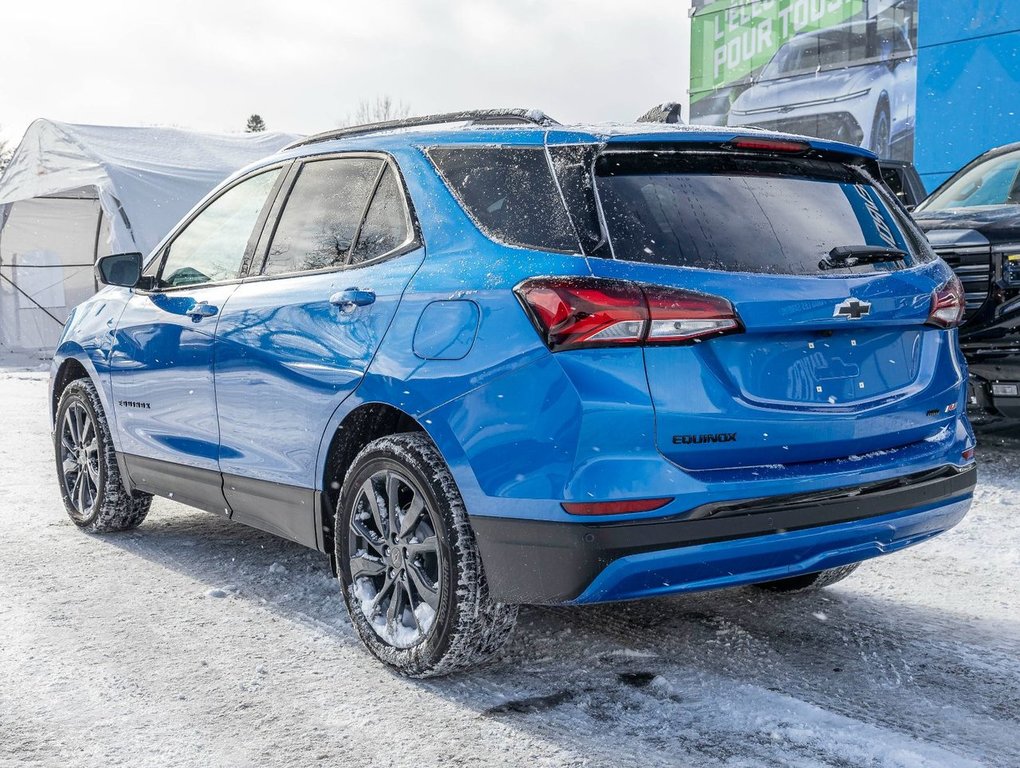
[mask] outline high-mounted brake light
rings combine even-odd
[[[554,351],[573,348],[692,343],[706,338],[740,331],[742,326],[731,303],[724,298],[681,289],[593,277],[544,277],[528,279],[514,289],[547,345]]]
[[[927,324],[943,328],[949,328],[956,327],[962,322],[965,310],[965,296],[963,287],[958,277],[954,275],[951,279],[933,292]]]
[[[775,139],[742,137],[734,139],[727,144],[730,148],[751,151],[756,151],[786,153],[803,153],[810,150],[811,146],[804,142]]]

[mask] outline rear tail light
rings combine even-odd
[[[646,285],[618,280],[588,277],[529,278],[514,289],[527,310],[544,341],[554,351],[578,348],[692,343],[707,338],[743,330],[731,302],[723,298],[671,287]]]
[[[646,343],[680,343],[739,330],[741,326],[734,309],[729,301],[721,297],[658,286],[642,286],[649,309],[650,321]]]
[[[963,286],[958,278],[954,275],[949,281],[933,292],[927,324],[943,328],[949,328],[956,327],[962,322],[965,310],[965,298]]]

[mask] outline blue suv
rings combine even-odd
[[[406,674],[426,677],[465,667],[499,650],[512,631],[518,604],[617,601],[748,584],[785,592],[821,586],[846,576],[860,561],[924,541],[954,526],[969,508],[975,482],[974,439],[964,413],[966,370],[956,339],[965,301],[959,283],[883,185],[875,156],[857,147],[742,129],[643,124],[602,128],[561,126],[540,113],[519,110],[460,113],[352,128],[312,137],[235,175],[195,208],[151,254],[108,255],[96,267],[104,288],[70,317],[52,365],[52,405],[57,471],[65,505],[74,523],[91,532],[137,527],[157,494],[296,541],[329,555],[354,626],[372,654]]]

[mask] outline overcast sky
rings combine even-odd
[[[0,22],[0,136],[16,144],[31,120],[38,117],[92,124],[167,124],[207,131],[241,131],[249,114],[261,113],[269,128],[304,133],[331,128],[357,109],[359,101],[387,94],[419,113],[497,106],[539,107],[561,121],[631,120],[659,101],[686,100],[689,66],[689,0],[362,0],[353,3],[342,0],[165,0],[157,4],[135,0],[20,0],[5,3]]]

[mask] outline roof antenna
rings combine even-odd
[[[676,124],[683,123],[681,111],[681,104],[676,102],[669,102],[657,105],[638,118],[636,122],[641,123],[669,123]]]

